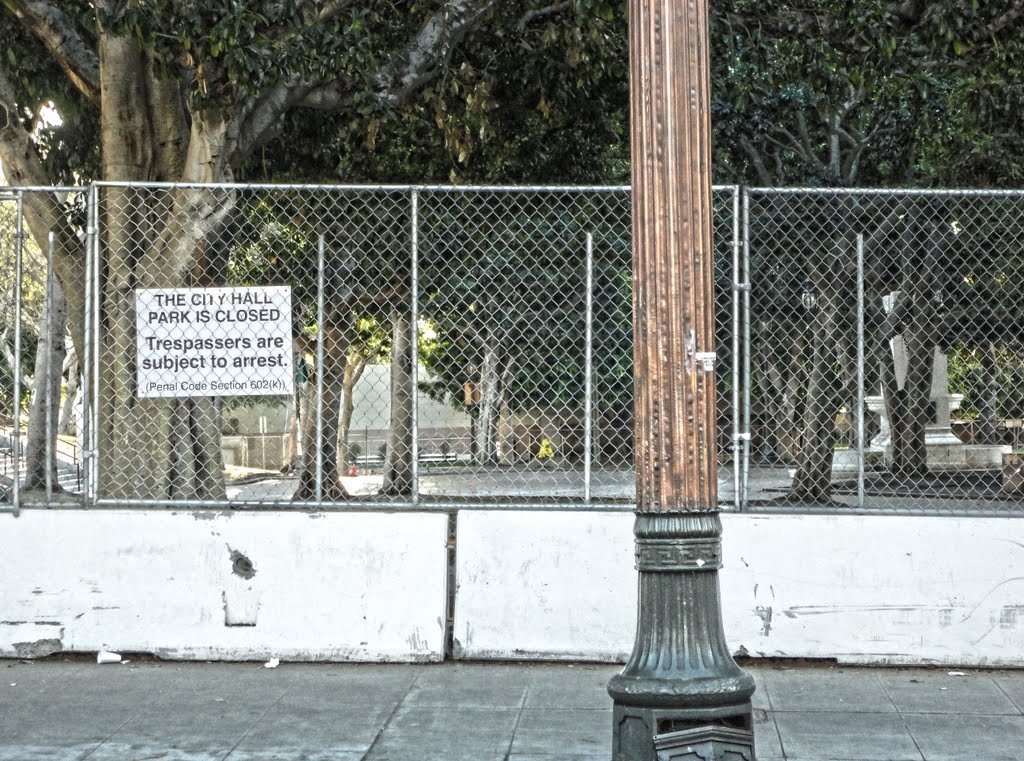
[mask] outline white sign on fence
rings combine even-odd
[[[286,286],[265,287],[136,289],[137,363],[138,396],[142,398],[277,395],[293,394],[294,385],[291,324],[291,288]]]

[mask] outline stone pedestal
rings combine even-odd
[[[1016,453],[1007,453],[1002,456],[1002,489],[1004,493],[1016,495],[1024,494],[1024,455]]]
[[[833,456],[832,475],[833,479],[845,479],[858,476],[858,453],[856,447],[847,449],[835,449]],[[884,465],[884,455],[880,452],[866,448],[864,454],[864,467],[866,472],[877,470]]]
[[[1001,468],[1003,463],[1003,455],[1010,454],[1013,449],[1008,445],[986,445],[967,445],[965,449],[968,469],[992,470]]]
[[[871,412],[879,415],[880,425],[879,433],[874,436],[869,443],[868,450],[882,454],[886,465],[891,464],[891,429],[886,412],[883,395],[876,396],[865,396],[865,407]]]
[[[657,761],[754,761],[754,749],[749,732],[713,725],[694,729],[672,732],[655,736],[655,746],[657,753]]]
[[[934,471],[964,469],[968,464],[966,445],[953,433],[951,425],[951,413],[958,409],[964,398],[962,394],[949,394],[948,389],[948,357],[936,347],[930,396],[931,408],[931,418],[925,425],[925,444],[928,469]],[[883,396],[865,396],[866,408],[880,416],[880,431],[870,442],[869,451],[881,453],[886,465],[890,465],[892,461],[891,427],[887,416]],[[897,368],[900,367],[900,347],[896,344],[892,349],[896,354]],[[901,388],[906,376],[897,374],[897,381]]]
[[[950,413],[958,408],[964,399],[962,394],[948,394],[931,399],[935,405],[936,415],[932,422],[926,426],[925,441],[928,469],[933,470],[948,470],[963,469],[967,467],[966,445],[951,431]]]
[[[932,406],[933,416],[926,426],[925,439],[928,466],[930,470],[953,470],[966,468],[967,462],[965,444],[951,431],[951,413],[958,409],[964,398],[962,394],[950,394],[948,390],[948,356],[936,347],[933,362],[932,384],[930,398]]]

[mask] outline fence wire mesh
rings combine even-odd
[[[281,186],[149,186],[103,183],[76,191],[14,189],[0,196],[2,363],[1,502],[81,500],[82,504],[453,509],[467,506],[630,510],[634,499],[630,197],[627,188],[482,188]],[[1020,276],[1024,260],[1024,194],[985,192],[780,191],[715,188],[714,223],[720,507],[756,510],[831,509],[1023,514]],[[57,280],[68,285],[66,317],[59,310]]]
[[[47,502],[75,501],[83,486],[82,449],[80,439],[82,400],[80,363],[71,336],[83,311],[85,196],[81,189],[64,188],[0,190],[0,280],[3,292],[0,319],[0,508],[18,508],[22,491],[27,490],[44,497]],[[60,278],[73,285],[66,298],[59,283]]]
[[[1024,504],[1020,431],[1024,408],[1022,393],[1021,273],[1024,268],[1024,194],[983,192],[785,191],[761,190],[749,192],[751,403],[746,410],[753,442],[747,496],[752,506],[808,505],[915,511],[1020,512]]]

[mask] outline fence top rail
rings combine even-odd
[[[194,183],[127,181],[98,181],[89,185],[73,186],[8,185],[0,187],[0,197],[9,200],[21,193],[34,192],[84,193],[95,187],[141,187],[159,189],[198,189],[202,188],[240,190],[304,190],[408,193],[412,191],[461,194],[483,193],[538,193],[559,192],[628,193],[632,187],[628,185],[472,185],[402,184],[263,183]],[[1024,198],[1024,189],[915,189],[852,187],[766,187],[716,184],[711,187],[714,192],[730,191],[761,195],[878,195],[933,197],[938,196],[995,197]]]
[[[748,187],[744,189],[750,195],[856,195],[906,197],[991,197],[1024,198],[1024,189],[895,189],[873,188],[810,187]]]
[[[87,192],[91,186],[87,185],[83,186],[42,186],[30,185],[26,186],[6,185],[0,185],[0,193],[4,196],[5,200],[9,197],[15,197],[20,194],[25,193],[51,192],[66,193],[83,193]]]
[[[469,185],[359,184],[295,183],[200,183],[99,181],[94,184],[98,187],[141,187],[159,189],[198,189],[308,191],[313,190],[343,192],[347,191],[400,193],[419,192],[472,193],[486,192],[491,193],[528,193],[573,192],[620,193],[630,191],[630,186],[618,185]]]

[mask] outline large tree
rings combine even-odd
[[[502,42],[502,53],[528,47],[553,18],[579,36],[574,8],[566,3],[537,7],[527,3],[499,4],[491,0],[450,0],[420,3],[282,0],[278,2],[192,2],[4,0],[3,30],[11,39],[10,55],[0,63],[0,157],[13,184],[36,185],[93,178],[119,182],[226,182],[257,172],[278,145],[282,153],[297,144],[280,138],[318,120],[296,117],[301,110],[337,115],[333,125],[356,125],[336,132],[335,150],[353,148],[353,134],[362,137],[358,152],[367,152],[382,126],[411,123],[422,128],[422,114],[429,113],[457,166],[469,166],[471,154],[489,141],[482,117],[496,108],[491,74],[476,74],[459,53],[468,36],[478,31]],[[100,453],[104,495],[125,498],[216,498],[223,495],[216,406],[208,399],[138,400],[134,388],[132,288],[217,284],[225,250],[215,244],[237,204],[234,191],[178,187],[155,192],[125,185],[101,189],[101,345],[93,347],[101,361]],[[67,299],[71,333],[79,356],[84,356],[84,250],[76,229],[55,195],[32,194],[25,211],[36,240],[56,234],[56,270]],[[329,342],[331,367],[320,369],[344,384],[349,304],[331,303],[323,337]],[[66,125],[40,136],[37,117],[42,104],[53,102]],[[327,457],[321,479],[330,494],[338,494],[335,457]],[[337,425],[321,425],[320,450],[333,453]],[[577,10],[600,20],[605,3],[590,1]],[[325,399],[329,422],[338,418],[341,394]],[[569,79],[587,63],[576,60],[552,81]],[[362,161],[341,151],[334,163],[342,168]],[[549,116],[543,99],[523,110]],[[584,54],[591,45],[585,39],[574,48]],[[469,90],[449,86],[474,80]]]
[[[845,3],[828,0],[801,2],[735,0],[718,5],[713,19],[716,168],[720,180],[763,185],[848,186],[1019,185],[1024,176],[1024,142],[1012,116],[1024,93],[1017,73],[1024,61],[1021,28],[1024,4],[1010,1],[982,3],[953,0]],[[787,444],[787,429],[800,437],[798,467],[789,498],[801,502],[828,502],[836,416],[843,406],[853,409],[854,388],[855,235],[866,237],[869,352],[881,366],[896,447],[896,469],[906,475],[924,470],[923,440],[934,349],[948,340],[934,307],[944,278],[953,283],[952,215],[943,207],[838,196],[767,198],[754,210],[755,272],[754,324],[758,326],[759,375],[771,436]],[[818,299],[808,335],[794,335],[791,307],[805,282],[816,288]],[[902,335],[911,361],[905,389],[896,387],[887,339]],[[895,311],[887,316],[882,297],[895,297]]]
[[[622,5],[605,0],[549,2],[474,0],[323,0],[160,2],[153,0],[3,0],[0,28],[9,51],[0,64],[0,156],[14,184],[76,183],[92,179],[140,181],[262,180],[599,182],[626,176],[626,19]],[[712,8],[715,181],[766,184],[1019,185],[1024,175],[1024,142],[1016,121],[1024,101],[1021,59],[1023,4],[1017,1],[727,0]],[[151,193],[109,187],[102,191],[102,347],[102,449],[106,474],[153,473],[143,482],[107,483],[113,496],[196,497],[220,495],[215,409],[208,402],[136,400],[132,387],[130,289],[139,286],[220,283],[229,247],[220,243],[238,205],[237,193],[177,189]],[[847,288],[854,229],[895,251],[902,240],[935,241],[936,211],[922,211],[912,236],[896,221],[867,208],[841,208],[827,247],[838,255],[840,278],[818,265],[828,257],[805,250],[790,280],[816,279]],[[83,356],[83,220],[52,195],[32,194],[28,208],[29,228],[41,244],[50,229],[57,235],[57,273],[65,292],[77,356]],[[825,373],[846,341],[841,317],[825,303],[812,340],[789,354],[818,351],[799,383],[777,371],[779,389],[799,385],[827,411],[807,425],[823,433],[808,451],[822,452],[830,430],[827,413],[848,395],[843,378]],[[353,325],[367,314],[354,293],[347,304],[331,304],[323,340],[332,342],[331,388],[343,389]],[[343,392],[324,391],[328,419],[316,444],[331,452]],[[399,289],[392,303],[373,303],[372,310],[407,324]],[[312,479],[337,490],[335,457]],[[805,459],[805,475],[820,485],[825,458]],[[873,286],[873,311],[883,289],[914,291],[882,277]],[[51,103],[64,120],[61,126],[41,122],[42,105]],[[351,264],[346,251],[327,251],[338,272]],[[779,328],[784,309],[757,315]],[[826,487],[806,498],[827,499]]]

